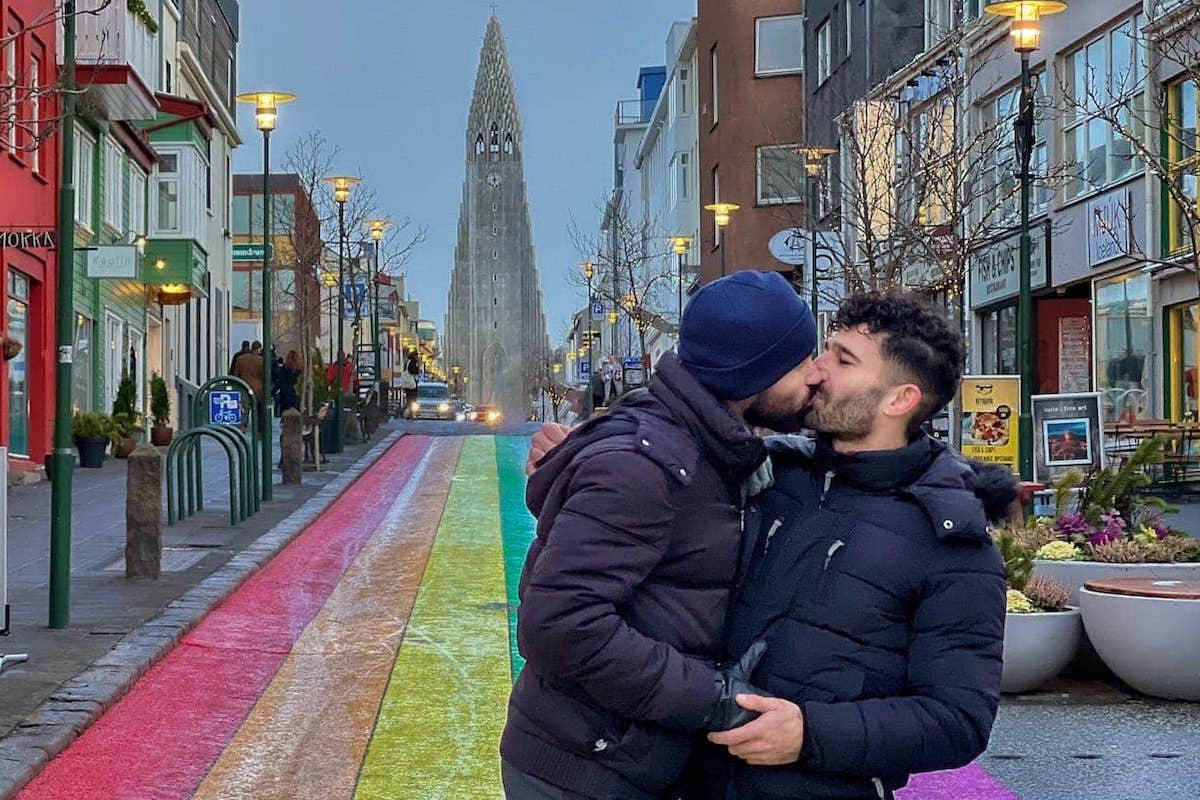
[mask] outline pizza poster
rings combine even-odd
[[[1020,397],[1020,376],[984,376],[964,376],[961,389],[962,411],[962,454],[978,461],[1005,465],[1015,473],[1018,468],[1018,434],[1017,427]]]
[[[1085,475],[1104,467],[1103,430],[1099,393],[1068,393],[1051,395],[1036,395],[1032,397],[1032,412],[1034,432],[1034,480],[1048,485],[1074,468]]]

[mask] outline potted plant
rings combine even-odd
[[[126,458],[137,446],[136,434],[141,433],[140,417],[136,409],[137,387],[132,376],[125,372],[118,385],[117,395],[114,401],[111,418],[113,423],[113,450],[115,458]]]
[[[153,373],[150,380],[150,408],[152,421],[151,434],[152,443],[159,447],[164,447],[170,444],[173,438],[173,429],[169,426],[171,410],[170,400],[165,380],[157,373]]]
[[[114,436],[115,428],[110,416],[97,412],[88,412],[84,413],[76,413],[73,419],[73,434],[80,461],[80,466],[84,468],[100,468],[103,464],[107,446]]]
[[[1029,549],[1027,531],[1019,526],[993,531],[993,538],[1004,560],[1007,580],[1006,612],[1001,691],[1007,693],[1021,693],[1035,690],[1058,675],[1072,659],[1078,648],[1082,627],[1079,609],[1066,604],[1071,592],[1064,586],[1046,577],[1033,577],[1033,554]]]
[[[1151,482],[1146,468],[1163,461],[1163,441],[1152,437],[1141,444],[1121,467],[1108,466],[1085,477],[1077,471],[1070,472],[1054,484],[1054,517],[1034,520],[1026,528],[1035,557],[1034,574],[1054,579],[1071,590],[1070,603],[1078,604],[1080,588],[1089,580],[1125,577],[1188,580],[1200,579],[1200,542],[1168,525],[1168,517],[1177,511],[1160,499],[1142,494]]]

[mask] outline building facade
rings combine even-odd
[[[51,5],[43,0],[0,0],[0,150],[6,151],[0,161],[0,277],[3,302],[0,306],[0,333],[20,347],[20,352],[7,361],[0,361],[0,446],[7,447],[14,469],[36,469],[50,449],[53,419],[55,316],[57,284],[55,237],[59,180],[58,139],[49,121],[57,119],[57,98],[53,89],[59,79],[55,59],[59,31],[54,23],[35,25]]]
[[[703,282],[743,269],[776,270],[792,276],[795,269],[772,255],[770,242],[779,232],[808,225],[803,158],[796,152],[804,143],[804,4],[799,0],[747,0],[733,4],[719,0],[699,0],[696,39],[699,82],[698,102],[700,207],[722,202],[740,205],[726,229],[718,230],[712,214],[705,212],[700,228],[700,263]]]
[[[498,403],[511,418],[526,417],[548,353],[541,289],[535,262],[523,167],[524,141],[515,90],[499,22],[492,16],[485,36],[468,120],[463,197],[447,313],[447,367],[457,366],[468,378],[467,396],[472,403]]]

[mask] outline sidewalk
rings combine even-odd
[[[168,603],[182,596],[275,526],[349,468],[396,429],[386,424],[366,444],[348,445],[343,454],[330,456],[320,473],[305,472],[301,487],[281,487],[279,472],[275,470],[274,500],[236,528],[228,526],[228,476],[223,452],[214,443],[205,444],[205,511],[163,530],[162,575],[158,581],[124,578],[126,462],[110,459],[101,470],[74,470],[72,567],[69,629],[47,629],[50,483],[44,483],[9,489],[9,597],[12,631],[9,637],[0,637],[0,654],[28,653],[29,662],[5,668],[0,675],[0,738],[7,736],[22,719],[53,694],[60,685],[105,655],[122,637],[162,612]]]

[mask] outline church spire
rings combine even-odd
[[[493,15],[489,21],[482,48],[468,123],[468,149],[472,155],[481,155],[485,152],[503,152],[510,155],[521,150],[521,129],[514,84],[505,45],[498,18]]]

